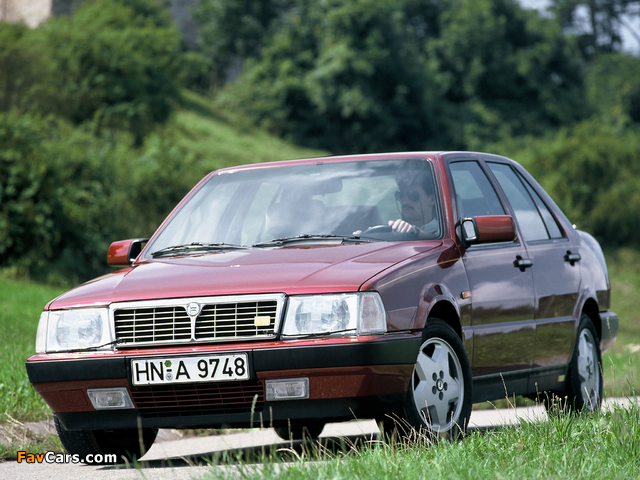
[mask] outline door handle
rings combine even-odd
[[[520,269],[521,272],[523,272],[528,268],[533,266],[533,261],[530,259],[526,258],[522,258],[519,254],[514,262],[514,266]]]
[[[574,267],[575,263],[581,260],[581,255],[578,253],[572,253],[571,251],[567,251],[567,252],[564,257],[564,260],[568,262]]]

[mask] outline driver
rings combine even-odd
[[[436,215],[435,202],[431,172],[427,170],[419,170],[412,169],[399,172],[395,179],[399,189],[395,193],[395,198],[398,203],[402,218],[387,222],[394,232],[415,234],[420,238],[433,238],[438,235],[439,225]]]

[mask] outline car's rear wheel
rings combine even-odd
[[[146,453],[153,443],[158,433],[158,429],[146,428],[140,430],[136,429],[96,430],[67,430],[55,415],[54,422],[59,437],[67,452],[73,455],[77,454],[81,461],[89,462],[88,455],[92,463],[109,463],[113,460],[106,455],[115,455],[115,463],[122,463],[126,460],[138,459]]]
[[[569,408],[579,411],[585,411],[592,412],[597,411],[601,408],[603,385],[602,362],[598,335],[592,321],[587,314],[582,314],[578,330],[573,356],[569,368],[566,390],[566,395]]]
[[[602,402],[603,380],[601,355],[598,336],[592,321],[588,315],[582,314],[578,328],[573,354],[570,363],[564,392],[545,392],[542,398],[543,403],[549,413],[554,414],[566,411],[579,411],[594,412],[600,409]]]
[[[430,438],[458,438],[468,426],[472,405],[472,388],[470,364],[461,339],[447,323],[439,319],[429,318],[423,333],[423,337],[405,401],[404,412],[406,421],[418,431],[425,432]]]
[[[293,421],[284,426],[275,427],[274,430],[278,436],[285,440],[300,440],[305,439],[314,440],[318,438],[325,426],[324,422],[319,421],[309,422],[301,422]]]

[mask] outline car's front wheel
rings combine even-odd
[[[423,337],[405,401],[404,408],[405,418],[416,430],[426,432],[430,437],[458,438],[468,426],[472,405],[472,386],[470,362],[460,338],[446,322],[435,318],[429,318],[423,333]]]
[[[99,430],[67,430],[55,415],[54,422],[59,437],[67,452],[73,455],[77,454],[82,462],[97,463],[111,463],[112,459],[106,455],[115,455],[115,463],[122,463],[126,460],[138,459],[146,453],[153,443],[158,433],[158,429],[145,428],[140,431],[135,429]]]

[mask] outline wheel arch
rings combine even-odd
[[[449,301],[445,299],[438,299],[428,311],[427,318],[432,317],[439,318],[445,322],[454,330],[462,341],[463,336],[459,312],[455,306]]]
[[[599,308],[597,303],[595,299],[590,297],[585,300],[581,312],[589,316],[595,328],[598,335],[599,339],[602,338],[602,329],[601,318],[599,312]],[[580,319],[578,317],[578,324]]]

